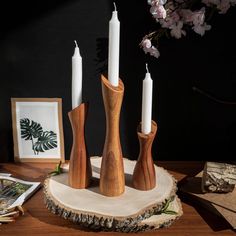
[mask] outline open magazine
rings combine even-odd
[[[12,177],[5,175],[0,175],[0,212],[23,204],[40,186],[40,182],[33,182],[25,181]]]

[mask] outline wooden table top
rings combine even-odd
[[[107,232],[94,232],[90,231],[61,218],[50,213],[45,207],[43,200],[43,193],[42,188],[32,196],[24,205],[26,211],[25,215],[18,218],[15,223],[5,224],[0,226],[0,235],[12,235],[16,236],[27,235],[47,235],[54,236],[66,235],[70,236],[77,235],[85,236],[100,235],[121,235],[121,233]],[[188,197],[179,194],[182,201],[183,210],[184,214],[181,218],[172,224],[169,228],[160,229],[157,231],[147,232],[143,232],[139,234],[166,236],[172,235],[177,236],[199,236],[218,235],[222,236],[227,235],[235,235],[236,231],[232,229],[228,223],[222,218],[210,212]],[[10,172],[13,176],[30,181],[39,181],[43,182],[46,176],[51,170],[55,168],[55,164],[35,163],[34,164],[24,163],[17,164],[13,163],[4,163],[0,165],[0,172]],[[188,176],[194,176],[203,168],[204,162],[197,162],[169,161],[167,162],[158,162],[157,164],[167,169],[178,181]],[[136,235],[138,234],[131,233],[128,235]]]

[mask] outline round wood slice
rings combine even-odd
[[[154,189],[147,191],[142,191],[134,189],[131,184],[133,171],[136,161],[131,161],[124,158],[124,165],[126,185],[124,194],[117,197],[107,197],[99,193],[99,175],[101,163],[101,157],[92,157],[91,162],[93,173],[92,185],[86,189],[74,189],[68,186],[68,166],[63,168],[63,173],[46,179],[44,185],[45,202],[48,209],[55,214],[72,221],[94,229],[110,230],[126,232],[144,230],[153,228],[155,229],[161,227],[170,225],[171,222],[179,217],[182,213],[182,209],[180,201],[176,198],[176,181],[167,171],[160,167],[155,166],[157,184]],[[172,200],[171,204],[176,214],[172,215],[160,214],[161,210],[168,199]]]

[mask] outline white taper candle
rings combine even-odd
[[[74,52],[74,54],[72,58],[72,109],[76,108],[78,106],[82,103],[82,59],[81,57],[79,48],[76,41],[74,41],[76,46]]]
[[[119,83],[119,57],[120,37],[120,21],[119,23],[117,12],[115,2],[114,4],[114,10],[112,13],[112,17],[109,23],[109,46],[108,65],[108,79],[109,81],[112,85],[117,87]]]
[[[148,65],[146,63],[146,68],[147,72],[146,73],[145,78],[143,81],[142,100],[142,113],[141,128],[141,132],[145,134],[149,134],[151,131],[152,113],[152,100],[153,82],[151,76],[148,69]]]

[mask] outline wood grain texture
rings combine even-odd
[[[157,130],[157,125],[153,120],[152,122],[151,129],[150,133],[146,135],[141,132],[141,124],[139,124],[137,131],[139,141],[140,149],[138,160],[135,167],[133,174],[133,186],[137,189],[146,191],[149,190],[153,189],[156,185],[156,177],[154,165],[152,155],[152,144],[154,140]]]
[[[18,218],[14,223],[2,225],[0,227],[0,235],[15,236],[30,236],[34,235],[47,236],[79,236],[123,236],[125,233],[103,232],[92,232],[88,229],[75,224],[71,221],[66,220],[51,213],[47,210],[43,201],[43,191],[41,189],[32,196],[24,205],[26,211],[25,215]],[[144,232],[139,235],[158,236],[197,236],[201,235],[208,236],[234,236],[236,231],[232,230],[227,222],[220,217],[205,209],[195,201],[184,199],[181,195],[184,215],[169,228],[160,229],[156,232]],[[10,172],[15,176],[30,181],[44,181],[47,174],[55,168],[55,164],[47,163],[2,163],[0,166],[0,172]],[[187,176],[195,176],[199,171],[203,169],[204,162],[188,161],[158,161],[158,166],[162,166],[166,169],[179,181],[183,179]],[[132,233],[128,236],[137,236],[137,233]],[[0,157],[1,161],[4,157]]]
[[[167,171],[160,167],[155,166],[158,180],[158,188],[153,189],[153,191],[146,192],[137,190],[131,187],[131,178],[136,162],[124,158],[125,176],[126,178],[125,195],[119,196],[115,198],[107,197],[99,193],[99,187],[95,183],[90,188],[81,190],[79,189],[68,188],[68,165],[63,168],[63,173],[57,176],[52,176],[46,179],[44,183],[45,203],[48,210],[57,215],[69,220],[71,220],[75,223],[83,225],[92,229],[99,229],[107,231],[135,232],[149,230],[155,225],[155,228],[168,226],[182,215],[181,204],[176,202],[178,206],[177,208],[168,207],[176,211],[175,217],[166,217],[166,214],[162,214],[161,212],[167,201],[174,203],[177,198],[176,193],[177,188],[175,179]],[[93,171],[93,177],[99,179],[100,177],[101,157],[90,157]],[[142,222],[145,218],[146,223]],[[157,215],[160,217],[152,217]]]
[[[100,186],[100,190],[103,195],[112,197],[121,195],[124,191],[125,182],[124,173],[123,158],[121,146],[120,142],[119,125],[120,113],[124,92],[124,87],[123,82],[119,79],[119,86],[117,87],[112,86],[106,78],[102,75],[101,77],[102,91],[106,117],[106,134],[104,146],[103,151],[103,156],[101,170]]]
[[[73,144],[71,150],[70,158],[69,179],[69,184],[72,188],[76,188],[81,189],[88,187],[92,174],[91,169],[91,165],[90,160],[87,154],[87,150],[86,146],[84,130],[85,128],[85,122],[87,114],[88,104],[82,103],[82,104],[71,111],[68,114],[70,121],[72,129],[73,135]]]

